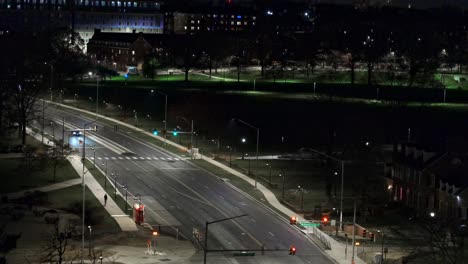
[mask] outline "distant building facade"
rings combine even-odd
[[[400,202],[415,209],[418,214],[422,215],[434,212],[440,216],[457,218],[467,220],[468,214],[468,154],[447,152],[444,153],[428,151],[414,144],[399,144],[395,150],[394,160],[392,173],[387,180],[388,182],[388,195],[391,200]]]
[[[52,28],[68,28],[73,29],[80,34],[86,45],[92,36],[95,28],[107,32],[117,32],[122,33],[135,31],[147,33],[163,33],[163,15],[160,11],[160,3],[156,1],[143,0],[133,1],[89,0],[75,0],[71,1],[61,0],[53,0],[49,1],[39,0],[0,0],[0,31],[6,31],[10,30],[21,31],[43,31]]]

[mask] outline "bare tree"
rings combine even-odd
[[[66,225],[65,227],[61,228],[58,220],[53,226],[49,233],[45,234],[45,247],[44,251],[45,255],[43,259],[46,262],[61,264],[61,263],[65,263],[65,254],[71,247],[70,245],[72,234],[74,230],[72,225]]]

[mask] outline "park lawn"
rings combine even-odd
[[[110,234],[119,232],[120,228],[116,222],[102,206],[96,197],[86,187],[86,210],[87,214],[86,219],[86,226],[91,225],[93,228],[93,234],[98,235]],[[82,195],[82,189],[81,185],[77,185],[73,186],[49,192],[48,193],[48,206],[54,208],[70,212],[79,215],[81,211]]]
[[[26,161],[22,158],[12,158],[8,159],[0,159],[0,167],[2,168],[2,172],[0,175],[0,179],[2,183],[0,186],[0,193],[9,193],[43,186],[53,184],[53,170],[54,170],[52,162],[41,166],[40,161],[35,160],[31,161],[30,169],[28,169]],[[71,165],[67,160],[63,160],[57,167],[55,183],[68,180],[78,178],[79,176]]]

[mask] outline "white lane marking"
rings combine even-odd
[[[94,157],[90,157],[91,160],[94,160]]]
[[[172,160],[172,158],[170,157],[166,158],[169,160]]]
[[[109,158],[107,157],[104,158],[107,160],[109,160]]]
[[[157,157],[153,157],[154,160],[158,160],[158,158]]]
[[[119,157],[118,156],[119,160],[123,160],[123,157]]]
[[[96,159],[103,160],[101,159],[103,158],[99,157]]]
[[[250,218],[251,221],[255,222],[257,221],[253,218]]]
[[[144,157],[140,157],[140,160],[145,160],[145,158]]]
[[[130,160],[130,157],[126,157],[127,160]]]
[[[149,160],[153,159],[150,157],[145,158],[148,160]]]
[[[267,232],[273,237],[275,237],[275,235],[271,232]]]
[[[116,160],[116,157],[111,157],[112,160]]]
[[[177,158],[175,158],[173,159],[178,161],[180,159]]]
[[[159,158],[162,160],[165,160],[165,158],[163,157]]]
[[[139,159],[137,157],[133,157],[134,161],[135,160]]]

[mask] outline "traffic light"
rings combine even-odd
[[[365,238],[367,233],[368,232],[364,229],[362,232],[363,235],[361,235]]]
[[[290,219],[290,223],[291,225],[295,225],[297,222],[297,217],[295,216],[291,216]]]
[[[295,255],[296,253],[296,247],[295,246],[291,246],[289,249],[289,255]]]
[[[327,224],[329,220],[328,217],[329,216],[323,216],[322,218],[322,222],[323,224]]]
[[[157,131],[159,130],[155,129],[153,131],[153,135],[157,136],[159,132]]]
[[[177,136],[178,135],[178,131],[175,129],[174,129],[172,134],[174,135],[172,136]]]

